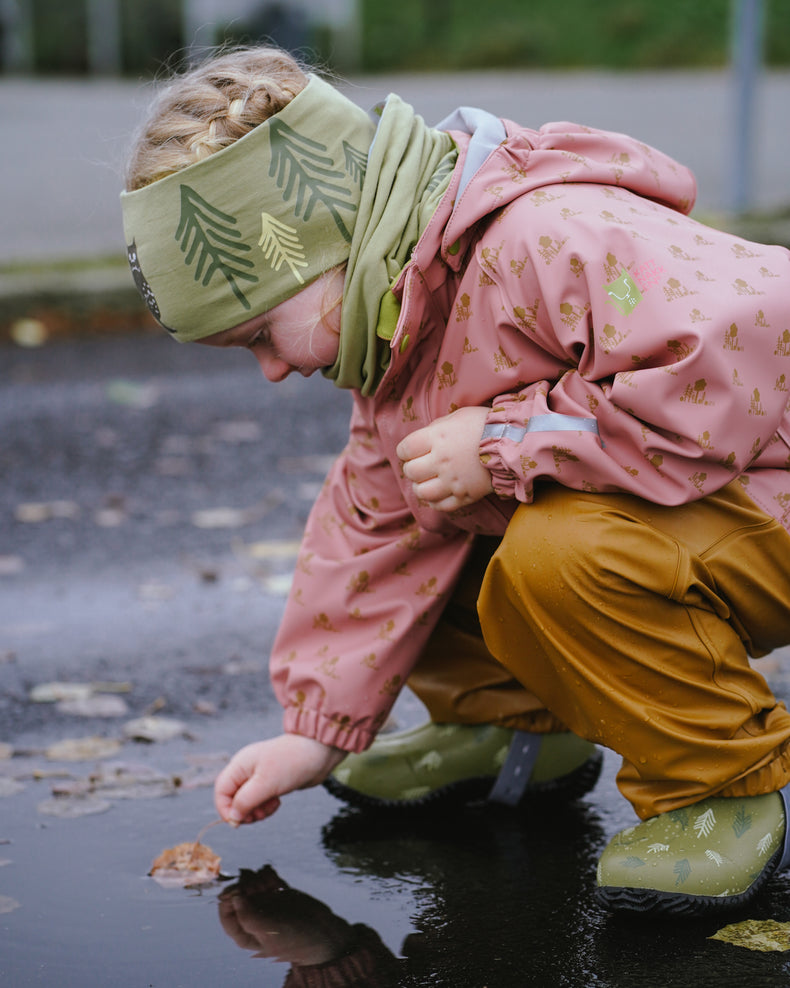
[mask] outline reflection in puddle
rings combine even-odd
[[[224,890],[218,897],[219,918],[225,932],[242,949],[254,952],[253,956],[291,964],[291,968],[284,982],[284,988],[306,985],[330,985],[334,988],[388,986],[397,984],[398,962],[373,929],[361,923],[351,924],[336,914],[321,901],[288,885],[270,865],[255,871],[242,869],[238,881]]]

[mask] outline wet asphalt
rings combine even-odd
[[[278,986],[297,984],[439,986],[450,988],[627,988],[787,986],[790,964],[784,953],[760,954],[708,939],[724,924],[748,918],[790,921],[790,879],[780,878],[746,910],[698,921],[611,917],[592,902],[596,859],[612,833],[636,821],[615,787],[616,758],[606,754],[602,778],[589,796],[571,805],[533,804],[513,813],[480,806],[415,820],[350,811],[321,788],[291,795],[271,820],[236,832],[221,824],[203,838],[222,859],[220,880],[201,889],[163,888],[146,874],[160,850],[194,838],[215,817],[209,786],[185,784],[166,798],[109,798],[105,813],[64,819],[43,812],[60,771],[69,783],[121,763],[187,781],[196,764],[215,765],[240,745],[278,731],[280,714],[266,681],[266,654],[282,608],[296,543],[328,462],[344,443],[349,397],[321,379],[268,386],[247,354],[180,346],[156,334],[54,343],[37,349],[0,346],[0,739],[16,752],[0,763],[0,775],[18,780],[11,793],[0,797],[0,984],[11,986]],[[76,713],[30,699],[33,687],[53,680],[123,685],[124,714],[111,717]],[[53,741],[90,737],[122,741],[114,758],[54,763],[44,754]],[[124,740],[124,724],[146,714],[179,720],[184,730],[169,742]],[[762,661],[778,692],[786,694],[788,662],[777,654]],[[400,725],[420,719],[419,704],[407,695],[395,709]],[[299,969],[325,949],[357,960]]]

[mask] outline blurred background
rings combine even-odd
[[[790,66],[790,0],[609,0],[499,0],[495,5],[472,0],[400,0],[392,4],[377,0],[0,0],[2,69],[5,73],[153,75],[176,53],[229,41],[272,39],[287,48],[307,50],[317,60],[341,72],[449,71],[487,68],[552,69],[609,68],[622,70],[723,67],[730,62],[739,7],[759,8],[764,30],[763,60],[766,66]]]
[[[535,128],[550,120],[565,120],[627,132],[673,155],[695,171],[699,184],[698,217],[756,240],[790,243],[790,198],[786,178],[790,149],[790,0],[499,0],[494,4],[472,0],[105,0],[0,0],[0,123],[4,125],[0,170],[4,188],[0,243],[0,338],[31,343],[57,335],[137,327],[146,320],[126,271],[118,202],[126,151],[150,100],[152,84],[221,44],[273,41],[334,76],[343,91],[365,109],[395,91],[433,124],[459,105],[475,105]]]

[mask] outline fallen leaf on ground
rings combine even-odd
[[[23,784],[12,778],[0,776],[0,797],[6,797],[14,795],[24,790],[25,786]]]
[[[34,502],[18,504],[15,515],[17,521],[28,523],[34,523],[46,521],[57,518],[76,518],[79,514],[79,506],[72,501],[58,500],[50,502]]]
[[[272,492],[259,503],[247,508],[219,507],[195,511],[191,516],[191,523],[197,527],[205,529],[222,528],[235,528],[256,522],[276,507],[283,503],[284,498],[280,492]]]
[[[154,742],[168,741],[180,736],[186,736],[188,732],[186,726],[182,721],[170,718],[151,716],[145,716],[128,722],[124,725],[123,732],[126,737],[134,740]]]
[[[85,761],[110,757],[120,750],[122,743],[116,739],[93,736],[83,738],[65,739],[50,746],[45,753],[47,758],[52,761]]]
[[[790,923],[767,919],[769,920],[749,920],[725,926],[709,938],[760,952],[785,951],[790,950]]]
[[[0,914],[9,913],[19,908],[20,908],[20,903],[16,900],[8,896],[0,895]]]
[[[196,842],[185,842],[164,850],[154,861],[149,872],[150,876],[165,887],[189,887],[210,883],[218,879],[219,875],[220,858],[206,845]]]
[[[269,541],[261,541],[249,544],[243,548],[247,555],[259,559],[288,558],[295,557],[298,555],[301,545],[301,540],[286,540],[282,541],[274,540]]]
[[[39,803],[37,808],[40,813],[56,817],[71,819],[105,812],[112,808],[112,803],[107,800],[90,795],[63,797],[57,796]]]
[[[30,690],[29,697],[32,701],[41,703],[66,701],[83,699],[97,693],[112,694],[130,692],[132,688],[131,684],[127,682],[66,682],[55,681],[38,684]]]
[[[30,690],[29,697],[33,702],[45,703],[86,698],[93,693],[93,688],[89,683],[67,682],[48,682],[38,684]]]
[[[57,705],[58,712],[74,716],[112,718],[126,716],[129,712],[128,704],[120,696],[91,694],[87,696],[60,701]]]
[[[107,799],[143,799],[158,798],[175,794],[179,787],[179,782],[172,776],[166,775],[148,766],[132,765],[120,762],[105,764],[85,778],[67,780],[53,785],[52,794],[58,797],[80,797],[90,795],[98,795]]]
[[[11,745],[0,741],[0,760],[7,760],[13,757],[14,750]]]

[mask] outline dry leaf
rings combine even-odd
[[[745,948],[754,951],[762,952],[785,951],[790,950],[790,923],[767,919],[769,920],[749,920],[729,925],[721,929],[709,938]]]
[[[124,735],[133,740],[153,742],[159,742],[171,740],[177,737],[188,735],[186,725],[182,721],[170,718],[151,716],[145,716],[128,722],[124,726]]]
[[[289,558],[298,556],[301,545],[301,540],[273,540],[271,541],[261,541],[250,544],[243,548],[246,553],[253,558],[263,559]]]
[[[249,518],[249,512],[245,509],[239,509],[227,507],[220,507],[216,508],[200,510],[193,513],[191,517],[192,522],[195,526],[203,529],[240,527],[248,523]]]
[[[74,716],[112,718],[126,716],[130,712],[127,703],[119,696],[98,695],[93,694],[88,696],[60,701],[57,705],[58,712]]]
[[[130,692],[132,688],[131,684],[127,682],[66,682],[55,681],[38,684],[30,690],[29,697],[32,701],[44,703],[49,702],[57,703],[65,701],[83,700],[97,693],[113,694]]]
[[[30,690],[29,696],[30,700],[41,703],[54,702],[59,702],[67,700],[84,699],[93,693],[93,687],[87,683],[61,682],[48,682],[38,684]]]
[[[190,887],[210,883],[218,879],[219,875],[220,858],[208,847],[199,841],[185,842],[163,851],[154,861],[148,874],[165,887]]]
[[[0,914],[9,913],[19,908],[20,908],[20,903],[14,899],[8,896],[0,895]]]
[[[14,751],[13,747],[9,743],[0,742],[0,760],[7,760],[13,757]]]
[[[279,491],[274,491],[257,504],[247,508],[220,507],[196,511],[191,516],[192,524],[202,529],[225,528],[235,528],[256,522],[276,507],[283,503],[284,498]]]
[[[67,819],[102,813],[112,808],[112,803],[89,794],[83,796],[63,797],[57,796],[38,804],[37,810],[43,814]]]
[[[57,518],[76,518],[79,514],[79,506],[72,501],[58,500],[50,502],[33,502],[18,504],[14,515],[17,521],[28,523],[34,523],[46,521]]]
[[[6,797],[14,795],[24,790],[25,786],[23,784],[12,778],[0,776],[0,797]]]
[[[106,758],[117,753],[122,745],[118,739],[95,737],[68,739],[55,743],[46,750],[45,754],[48,759],[54,761],[85,761]]]
[[[104,798],[113,799],[149,799],[173,795],[179,787],[179,782],[171,776],[166,775],[148,766],[130,765],[118,762],[106,764],[85,778],[70,780],[53,784],[52,793],[58,797],[78,797],[98,794]]]

